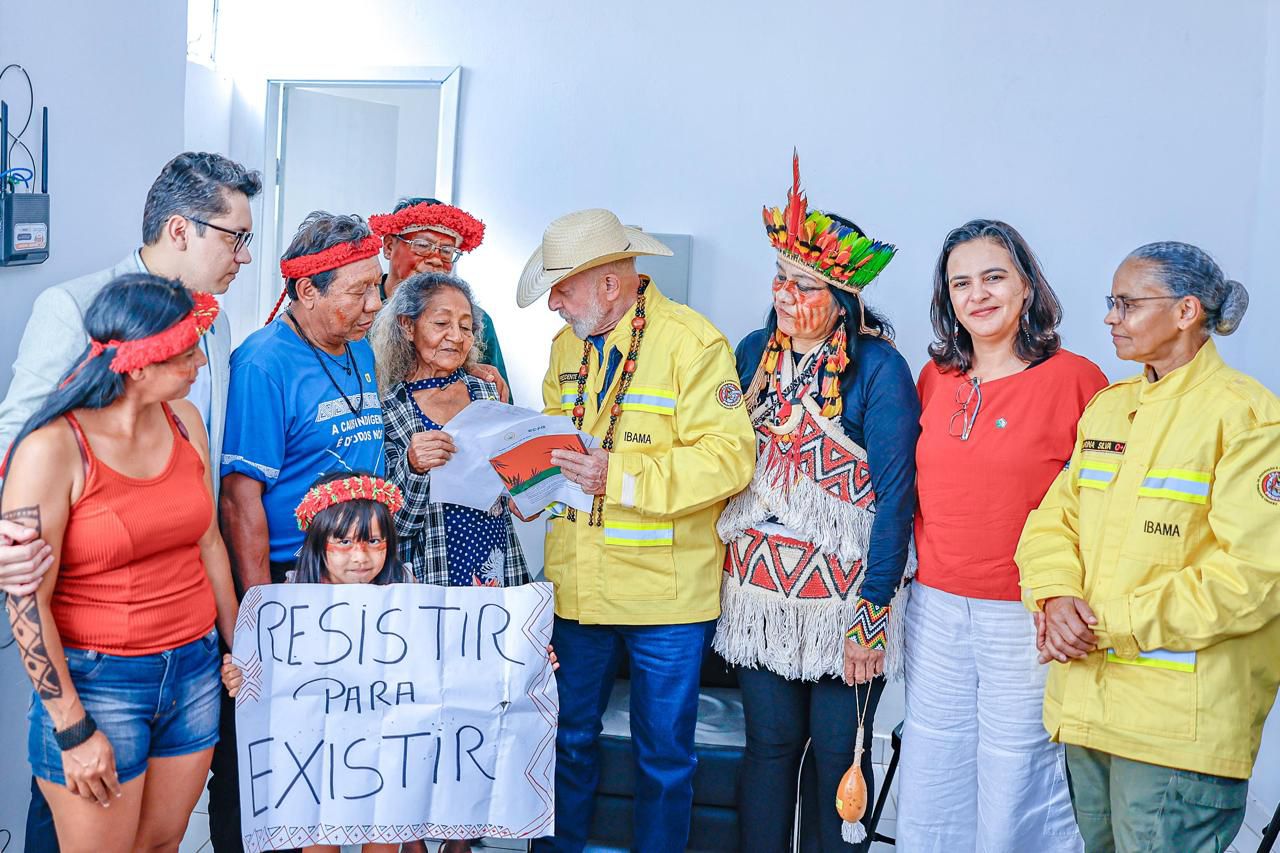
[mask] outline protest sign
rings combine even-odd
[[[550,583],[507,588],[374,585],[278,584],[251,588],[241,603],[232,653],[245,678],[235,704],[244,845],[249,853],[310,845],[485,837],[530,838],[553,832],[554,752],[558,698],[545,647],[550,642],[553,596]]]

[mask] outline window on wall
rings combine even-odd
[[[187,54],[188,60],[210,66],[215,62],[219,0],[188,0],[188,13]]]

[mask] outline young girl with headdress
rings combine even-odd
[[[368,473],[337,472],[321,476],[308,491],[295,511],[299,527],[307,534],[289,583],[353,584],[364,583],[379,585],[412,582],[399,558],[392,515],[403,503],[400,491],[396,486]],[[243,673],[227,653],[223,656],[222,679],[230,695],[235,698],[242,686]],[[400,847],[394,843],[369,843],[363,845],[362,853],[395,853]],[[303,849],[311,853],[337,853],[338,845],[312,845]]]
[[[322,476],[308,491],[295,511],[299,526],[306,535],[295,570],[288,581],[292,583],[361,584],[383,585],[415,582],[400,559],[393,516],[403,505],[403,497],[396,485],[367,473],[341,472]],[[222,679],[230,695],[235,698],[243,682],[243,674],[229,654],[223,656]],[[361,853],[395,853],[402,846],[397,843],[365,843]],[[455,840],[445,842],[441,849],[448,852],[470,850],[469,841]],[[313,845],[303,849],[311,853],[337,853],[338,845]],[[552,647],[547,647],[553,670],[559,667]],[[408,848],[419,842],[406,842]]]

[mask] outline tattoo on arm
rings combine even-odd
[[[26,506],[0,513],[0,519],[12,521],[35,530],[38,536],[41,535],[41,518],[38,506]]]
[[[9,596],[6,604],[14,638],[19,648],[24,666],[41,700],[57,699],[63,695],[63,689],[57,672],[49,658],[44,642],[42,625],[36,595]]]
[[[24,596],[7,596],[6,605],[14,639],[19,648],[23,664],[41,700],[57,699],[63,695],[62,686],[57,672],[49,658],[43,638],[43,627],[35,594]],[[0,513],[0,518],[13,521],[35,530],[39,536],[42,530],[39,506],[26,506]]]

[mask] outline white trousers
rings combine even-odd
[[[964,598],[916,583],[913,587],[906,617],[906,709],[898,785],[897,848],[904,853],[969,853],[1079,853],[1083,848],[1070,803],[1063,747],[1051,743],[1041,720],[1046,669],[1037,662],[1033,617],[1019,602]]]

